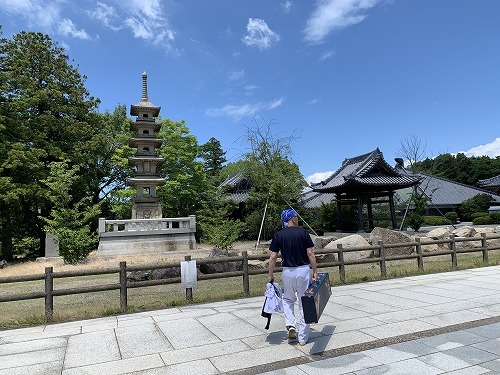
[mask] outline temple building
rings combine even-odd
[[[160,202],[160,198],[156,196],[157,187],[165,184],[165,179],[158,176],[158,168],[166,159],[159,157],[156,150],[162,145],[163,141],[157,138],[156,133],[161,129],[161,124],[155,121],[159,114],[161,107],[156,106],[148,99],[147,84],[147,75],[145,71],[142,74],[142,97],[138,104],[131,105],[130,114],[136,116],[136,120],[130,122],[130,129],[136,132],[136,136],[129,140],[129,147],[137,148],[135,154],[129,158],[129,165],[133,166],[135,171],[135,176],[127,180],[128,185],[135,187],[137,191],[132,210],[132,219],[153,219],[162,217],[162,208]]]
[[[345,205],[357,205],[357,221],[358,231],[365,231],[366,228],[373,229],[377,220],[389,220],[393,228],[397,229],[397,223],[394,202],[394,195],[396,190],[411,187],[418,185],[420,180],[418,176],[401,173],[386,162],[381,151],[377,148],[372,152],[344,160],[341,167],[326,180],[311,185],[312,191],[324,194],[334,194],[337,208],[337,227],[341,228],[340,219],[341,207]],[[373,205],[389,203],[390,217],[375,218],[373,212]],[[363,215],[365,207],[367,215]]]

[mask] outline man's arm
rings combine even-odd
[[[317,269],[317,264],[314,252],[314,248],[310,247],[312,248],[307,248],[307,254],[313,274],[313,278],[312,276],[313,281],[316,281],[318,276]]]
[[[271,251],[270,257],[269,260],[268,269],[269,271],[268,282],[272,283],[274,281],[273,272],[277,262],[278,254],[277,252]]]

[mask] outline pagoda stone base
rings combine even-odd
[[[100,238],[97,256],[135,255],[161,255],[165,253],[180,250],[194,250],[196,246],[194,233],[187,233],[183,234],[155,234],[139,236],[106,237]]]
[[[162,218],[162,208],[160,203],[135,203],[132,208],[132,219],[151,219]]]

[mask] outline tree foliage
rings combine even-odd
[[[22,32],[10,39],[0,38],[0,127],[2,147],[0,151],[0,192],[2,252],[6,258],[12,258],[16,242],[38,242],[40,246],[38,255],[44,255],[44,224],[39,217],[48,217],[53,207],[52,192],[40,182],[50,176],[50,163],[64,161],[71,168],[85,163],[89,159],[88,152],[93,138],[99,131],[98,115],[96,110],[100,101],[90,95],[84,85],[86,77],[80,75],[76,67],[72,66],[63,50],[47,36],[40,33]],[[81,179],[74,196],[75,201],[79,201],[89,190],[85,179]],[[31,237],[33,241],[28,241],[27,236]],[[78,172],[84,174],[84,168]]]
[[[243,175],[251,181],[251,188],[246,203],[247,215],[245,219],[247,225],[246,229],[248,237],[255,238],[259,235],[262,219],[266,213],[263,228],[262,238],[269,238],[281,225],[279,218],[279,213],[290,205],[297,206],[302,190],[307,185],[297,165],[291,160],[292,150],[292,142],[295,138],[295,134],[282,137],[275,135],[272,130],[274,122],[260,124],[256,121],[255,126],[247,128],[246,138],[249,148],[248,152],[244,156],[240,164],[242,168]]]
[[[199,147],[195,136],[191,134],[184,121],[177,122],[167,119],[162,121],[162,128],[157,136],[165,141],[159,150],[160,156],[164,157],[165,161],[159,169],[159,174],[167,180],[165,185],[159,188],[158,195],[162,198],[163,214],[167,217],[173,217],[186,216],[194,213],[200,206],[200,202],[205,199],[205,194],[206,180],[203,168],[203,163],[197,160]]]
[[[218,175],[227,159],[225,158],[226,152],[222,148],[220,142],[212,136],[208,142],[200,146],[199,155],[198,155],[204,162],[204,170],[209,176],[213,177]]]

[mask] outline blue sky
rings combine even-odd
[[[0,0],[0,23],[6,38],[21,31],[41,31],[61,44],[87,78],[86,85],[92,95],[101,99],[100,111],[113,110],[117,104],[137,104],[141,97],[141,73],[147,71],[149,100],[161,107],[161,116],[176,121],[184,120],[201,145],[214,136],[220,141],[230,161],[235,161],[248,149],[245,140],[246,129],[271,123],[274,135],[280,137],[297,136],[292,143],[293,157],[305,178],[314,181],[339,168],[343,160],[379,148],[392,166],[404,140],[414,135],[426,145],[426,156],[463,152],[470,156],[500,157],[500,1],[494,0],[181,0]]]

